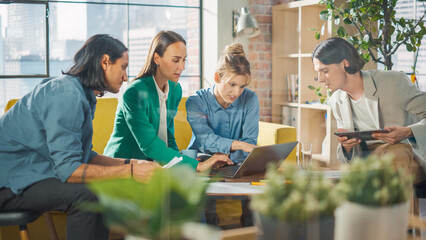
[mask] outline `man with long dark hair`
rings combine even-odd
[[[30,210],[41,212],[54,210],[68,212],[67,221],[67,239],[108,239],[108,233],[99,214],[80,210],[79,203],[84,202],[97,201],[96,196],[85,187],[84,183],[93,180],[112,178],[134,178],[141,181],[148,181],[157,165],[154,163],[145,161],[140,164],[132,164],[129,160],[107,157],[92,151],[92,120],[94,116],[97,96],[102,96],[105,91],[117,93],[123,82],[127,81],[128,49],[118,40],[108,35],[101,34],[91,37],[75,55],[74,64],[63,76],[43,80],[34,90],[23,97],[0,119],[0,211],[15,210]]]

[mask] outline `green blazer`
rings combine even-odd
[[[117,109],[113,132],[104,150],[104,155],[112,157],[124,158],[147,159],[152,159],[162,164],[166,164],[175,157],[181,157],[174,136],[174,118],[178,110],[178,106],[182,96],[182,90],[180,84],[169,80],[169,91],[167,103],[167,121],[168,147],[158,136],[160,112],[158,95],[153,77],[149,77],[141,78],[134,81],[128,86],[118,104]],[[191,165],[195,169],[199,161],[183,155],[182,163]]]

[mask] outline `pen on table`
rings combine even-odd
[[[256,182],[252,181],[251,184],[251,185],[255,185],[262,186],[267,184],[264,182]]]
[[[252,180],[251,185],[263,186],[266,185],[266,182],[260,182],[253,181]],[[284,180],[284,183],[287,184],[291,184],[292,182],[292,180]]]

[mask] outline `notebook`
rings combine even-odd
[[[236,178],[241,177],[248,176],[261,173],[265,173],[266,169],[268,163],[273,163],[278,164],[281,160],[285,160],[295,147],[299,143],[296,141],[294,142],[263,146],[259,146],[255,147],[245,159],[233,165],[230,165],[215,169],[211,171],[210,175],[213,176],[229,178]]]

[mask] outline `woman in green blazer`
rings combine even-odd
[[[114,157],[155,160],[163,165],[168,163],[175,158],[182,158],[181,164],[188,164],[198,171],[204,171],[211,167],[225,163],[232,164],[229,159],[219,156],[215,156],[203,162],[199,162],[195,159],[180,154],[174,137],[174,120],[182,94],[182,89],[178,81],[182,72],[185,68],[186,56],[186,42],[180,35],[172,31],[161,31],[154,38],[151,44],[147,59],[140,73],[131,83],[124,93],[118,105],[114,129],[110,139],[104,151],[104,155]]]

